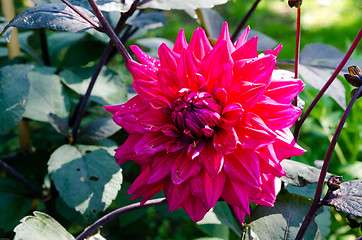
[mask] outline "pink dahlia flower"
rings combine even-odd
[[[125,143],[117,149],[115,156],[120,164],[131,160],[141,165],[141,172],[128,191],[133,200],[143,195],[141,205],[162,189],[167,200],[169,212],[182,207],[194,221],[200,221],[220,197],[233,206],[242,223],[246,214],[250,214],[249,201],[272,207],[276,197],[274,180],[285,174],[280,164],[283,159],[302,154],[304,150],[295,143],[290,128],[301,113],[299,109],[290,104],[293,98],[302,91],[304,85],[301,80],[292,78],[288,71],[275,69],[276,57],[282,46],[258,56],[257,49],[257,36],[247,41],[248,27],[235,43],[231,42],[226,22],[214,47],[210,43],[202,28],[195,30],[189,45],[181,29],[172,50],[163,43],[158,50],[159,59],[149,56],[136,46],[131,47],[140,63],[130,60],[125,65],[134,77],[133,88],[139,94],[121,106],[105,106],[114,116],[113,120],[130,134]]]

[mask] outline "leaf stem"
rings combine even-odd
[[[31,190],[34,196],[40,199],[42,198],[42,191],[40,190],[31,183],[23,176],[10,166],[6,163],[4,161],[0,160],[0,167],[2,168],[8,173],[24,184],[27,187]]]
[[[104,50],[100,60],[97,65],[95,71],[92,76],[91,81],[84,96],[80,99],[77,110],[75,113],[75,118],[73,127],[72,132],[72,138],[73,143],[75,142],[76,138],[80,125],[82,119],[91,93],[97,78],[102,68],[107,62],[112,51],[113,45],[112,41],[109,41],[105,49]],[[115,34],[119,34],[127,19],[134,13],[137,8],[139,1],[140,0],[135,0],[129,10],[125,13],[122,14],[115,28]]]
[[[246,23],[253,13],[261,0],[256,0],[248,12],[244,17],[233,34],[230,41],[235,42],[240,32],[244,27]]]
[[[50,58],[48,49],[48,45],[47,40],[46,33],[44,28],[40,29],[39,28],[39,32],[41,47],[43,61],[45,66],[51,66]]]
[[[68,1],[67,0],[63,0],[61,1],[74,11],[81,17],[94,27],[96,29],[99,31],[103,31],[102,30],[99,25],[99,24],[95,22],[87,16],[81,12],[72,4]]]
[[[299,135],[301,126],[309,115],[317,103],[328,88],[332,83],[344,66],[357,46],[362,36],[362,28],[361,28],[355,39],[352,44],[348,51],[334,72],[317,95],[315,99],[313,100],[311,104],[307,109],[306,111],[299,120],[295,123],[294,136],[294,137],[297,142]]]
[[[348,116],[351,110],[353,105],[357,99],[362,90],[362,86],[360,86],[353,96],[344,113],[339,123],[332,139],[329,147],[322,167],[317,186],[315,195],[311,206],[307,214],[297,235],[296,240],[302,240],[307,229],[315,215],[317,211],[322,205],[320,200],[325,179],[331,158],[338,139],[341,132]]]
[[[301,28],[300,19],[301,21],[301,7],[298,7],[297,10],[297,20],[296,39],[295,52],[294,71],[294,78],[297,79],[299,75],[298,73],[299,61],[300,46]],[[298,97],[297,95],[293,101],[293,105],[296,106],[297,106],[298,101]]]
[[[118,36],[114,31],[107,21],[104,16],[100,10],[97,6],[94,0],[88,0],[88,1],[92,8],[95,14],[99,20],[102,25],[105,32],[107,34],[123,57],[125,61],[133,60],[129,53],[126,49],[122,42],[120,40]]]
[[[84,230],[81,234],[77,236],[76,240],[82,240],[84,239],[101,226],[118,216],[127,212],[143,208],[154,206],[162,205],[167,203],[167,200],[164,198],[158,198],[156,199],[152,199],[146,202],[145,204],[141,205],[138,203],[131,204],[127,206],[118,209],[114,211],[109,213],[98,220]]]

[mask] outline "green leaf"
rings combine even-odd
[[[21,183],[17,181],[8,178],[0,177],[0,228],[7,232],[12,230],[18,223],[20,219],[26,215],[30,208],[32,203],[32,199],[26,196],[31,194],[27,188]]]
[[[86,36],[86,33],[82,32],[76,33],[62,32],[58,32],[60,33],[53,34],[48,37],[47,38],[49,49],[49,54],[52,55],[64,48],[75,43]]]
[[[28,216],[22,219],[21,222],[14,230],[16,234],[14,240],[47,240],[51,239],[64,240],[75,240],[75,238],[68,232],[55,220],[50,216],[44,213],[35,211],[33,216]]]
[[[101,11],[111,12],[115,11],[120,12],[124,12],[128,11],[133,1],[131,1],[127,0],[125,4],[123,4],[119,1],[115,0],[97,0],[95,1],[98,7]],[[73,4],[73,5],[80,6],[89,10],[93,10],[87,0],[70,0],[69,2]],[[60,3],[63,1],[59,0],[32,0],[32,2],[36,4],[36,5],[54,3]]]
[[[281,164],[283,168],[286,173],[286,175],[281,178],[283,181],[295,186],[302,187],[308,184],[314,183],[318,182],[320,171],[320,170],[316,168],[303,163],[298,162],[290,160],[282,160]],[[326,178],[329,178],[330,174],[327,174]]]
[[[288,193],[285,190],[283,193],[279,194],[274,204],[274,207],[269,207],[258,205],[254,210],[250,218],[247,222],[250,226],[251,230],[261,239],[277,239],[294,240],[296,236],[304,218],[307,213],[312,202],[312,200],[295,194]],[[316,224],[313,220],[305,235],[305,239],[311,240],[316,239],[321,239],[320,232]]]
[[[210,236],[222,239],[229,239],[229,228],[220,221],[217,216],[214,212],[212,208],[209,212],[207,212],[203,219],[201,221],[197,222],[197,226],[204,232],[208,234]]]
[[[165,23],[166,18],[164,14],[163,13],[158,11],[159,12],[150,12],[144,13],[139,15],[134,18],[130,18],[126,23],[133,26],[133,27],[149,29],[154,29],[163,26]]]
[[[362,178],[357,180],[353,180],[348,182],[342,182],[339,186],[340,188],[332,192],[326,202],[328,205],[333,206],[339,211],[343,211],[344,212],[358,217],[362,217]]]
[[[28,100],[27,104],[26,104],[24,116],[34,120],[48,122],[49,120],[48,116],[51,112],[62,118],[67,118],[69,113],[68,111],[69,107],[69,101],[65,93],[64,88],[61,83],[60,77],[54,74],[56,68],[42,67],[36,67],[30,73],[29,71],[28,77],[30,81],[30,88]]]
[[[52,3],[50,4],[39,5],[29,9],[20,14],[15,17],[9,22],[8,26],[22,28],[30,29],[45,28],[56,31],[60,31],[77,32],[84,31],[95,27],[85,20],[76,13],[73,10],[63,3]],[[78,10],[91,19],[97,24],[99,25],[98,19],[91,12],[84,8],[76,6]]]
[[[234,217],[232,215],[228,206],[226,202],[220,201],[218,201],[213,209],[214,212],[218,218],[223,224],[227,225],[230,229],[234,231],[236,235],[240,237],[241,236],[241,232],[239,227],[235,221]]]
[[[117,194],[121,187],[122,179],[122,171],[119,166],[115,163],[115,159],[105,150],[97,146],[75,145],[77,146],[67,145],[63,145],[52,154],[48,163],[48,170],[57,190],[64,201],[71,207],[83,214],[86,219],[93,219],[100,211],[104,211],[111,203],[116,198]]]
[[[112,104],[120,104],[125,102],[127,98],[127,91],[125,83],[122,81],[117,73],[104,67],[98,77],[92,92],[91,99],[96,102],[100,103],[101,105]],[[93,73],[94,68],[74,68],[70,70],[68,69],[61,72],[60,75],[63,79],[64,84],[79,94],[84,95],[86,91],[91,80],[91,77]]]
[[[200,0],[196,1],[192,0],[182,0],[184,1],[176,0],[152,0],[154,1],[150,1],[147,3],[142,5],[141,8],[152,8],[165,10],[178,9],[190,9],[207,8],[211,8],[215,6],[216,5],[223,4],[227,2],[227,0]]]
[[[27,102],[30,84],[26,74],[35,66],[27,65],[14,65],[12,66],[6,66],[0,69],[0,120],[1,124],[0,127],[0,131],[8,130],[16,126],[21,119],[25,111],[25,104]]]
[[[67,122],[63,119],[52,113],[50,113],[49,116],[49,122],[57,132],[66,137],[69,135],[69,127]]]
[[[1,23],[0,26],[0,32],[3,34],[1,35],[0,36],[4,38],[6,42],[9,42],[10,40],[10,35],[12,31],[13,27],[7,27],[7,23]]]
[[[112,135],[121,129],[120,128],[117,124],[115,124],[111,118],[100,118],[92,121],[88,123],[82,128],[81,129],[79,133],[79,138],[83,138],[90,141],[94,141],[94,142],[102,140]]]

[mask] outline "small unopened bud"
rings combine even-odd
[[[340,185],[342,181],[342,176],[333,176],[328,179],[327,184],[328,188],[332,191],[334,191],[340,188]]]
[[[288,4],[291,8],[296,7],[296,8],[300,8],[302,4],[302,0],[288,0]]]

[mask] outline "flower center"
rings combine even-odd
[[[182,131],[186,134],[193,138],[198,137],[212,137],[214,134],[214,128],[218,126],[222,122],[220,114],[221,112],[221,108],[215,100],[210,93],[205,92],[191,91],[190,89],[182,88],[178,93],[179,96],[174,103],[173,111],[171,117],[175,125]]]

